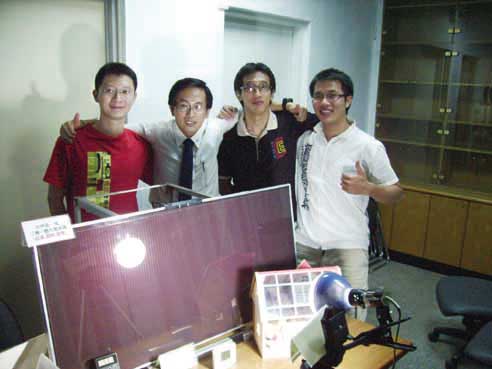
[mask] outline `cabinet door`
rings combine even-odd
[[[470,205],[463,251],[461,265],[461,267],[481,273],[485,274],[492,275],[492,205],[481,204],[472,202]]]
[[[418,1],[394,1],[386,1],[383,29],[376,127],[376,135],[385,145],[394,168],[401,180],[407,183],[433,183],[436,179],[436,174],[442,160],[442,129],[445,117],[442,108],[447,103],[447,83],[451,69],[451,59],[448,54],[452,44],[454,35],[448,31],[453,28],[456,21],[456,3],[452,1],[429,1],[424,4]]]
[[[387,246],[390,247],[391,243],[391,235],[393,216],[393,205],[390,205],[378,203],[379,211],[380,211],[383,234],[384,240]]]
[[[464,200],[460,200],[438,196],[432,196],[430,202],[427,233],[424,256],[427,259],[458,267],[460,266],[460,262],[468,208],[468,202]]]
[[[477,191],[492,194],[492,14],[492,1],[486,2],[478,2],[460,3],[458,7],[453,46],[453,51],[450,78],[446,108],[446,121],[441,133],[444,138],[444,153],[441,172],[441,183],[451,187]]]
[[[405,197],[398,203],[394,207],[392,232],[391,239],[391,249],[397,251],[420,257],[423,256],[424,247],[426,236],[428,215],[430,199],[430,195],[411,191],[405,191]]]

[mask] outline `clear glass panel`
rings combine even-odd
[[[282,308],[282,315],[285,317],[291,317],[296,315],[296,310],[293,306],[292,308]]]
[[[297,315],[311,315],[313,313],[312,309],[308,306],[299,306],[301,307],[296,307],[297,313]]]
[[[264,279],[263,283],[266,285],[275,285],[276,283],[276,276],[274,275],[267,275],[269,276],[265,276]]]
[[[304,284],[300,285],[294,285],[294,290],[295,300],[297,304],[306,303],[310,302],[309,301],[309,293],[310,285],[308,284]]]
[[[383,42],[382,48],[380,70],[380,78],[381,82],[392,83],[413,83],[430,85],[434,85],[446,82],[448,77],[450,58],[448,54],[452,43],[413,44]]]
[[[426,43],[435,44],[436,42],[447,43],[451,41],[452,35],[448,31],[453,25],[455,21],[455,7],[453,3],[447,4],[433,4],[433,6],[413,6],[412,2],[407,1],[401,2],[394,2],[390,1],[386,3],[386,9],[383,27],[383,42],[412,43]],[[427,5],[432,3],[426,1]]]
[[[282,305],[290,305],[294,304],[294,300],[292,290],[292,286],[290,285],[286,285],[288,286],[280,286],[279,288],[280,296],[280,300]]]
[[[490,44],[492,40],[492,2],[488,1],[471,1],[467,3],[460,2],[458,7],[456,27],[458,27],[460,32],[456,34],[456,40],[471,43],[486,43]]]
[[[267,307],[278,306],[279,304],[277,287],[265,287],[264,290],[265,296],[264,294],[265,300],[265,302]]]
[[[304,273],[297,273],[293,275],[293,280],[295,283],[304,282],[309,282],[309,276],[308,272]]]
[[[445,90],[442,86],[390,83],[383,82],[380,86],[379,95],[379,101],[377,109],[378,118],[394,118],[414,120],[432,120],[438,122],[444,122],[444,115],[441,111],[444,104],[442,102]]]
[[[466,192],[475,191],[477,196],[490,194],[492,187],[492,155],[472,152],[449,150],[445,150],[444,170],[443,171],[444,178],[443,183],[447,186],[464,189]]]
[[[291,283],[291,275],[289,274],[282,274],[278,275],[278,283]]]
[[[376,125],[376,134],[379,139],[384,142],[397,142],[411,144],[440,144],[442,137],[438,134],[441,130],[442,124],[437,122],[422,120],[410,120],[395,118],[380,118]]]
[[[491,97],[492,86],[473,86],[463,83],[460,85],[451,86],[449,95],[451,100],[449,104],[451,111],[448,115],[448,122],[453,123],[458,123],[480,125],[492,125],[492,95]]]
[[[492,126],[468,124],[448,124],[447,129],[443,130],[446,140],[445,142],[446,146],[451,146],[457,150],[473,152],[488,155],[492,155]]]
[[[428,184],[437,182],[437,170],[439,162],[440,154],[439,148],[430,147],[407,144],[392,143],[384,142],[393,167],[400,180],[412,184]]]

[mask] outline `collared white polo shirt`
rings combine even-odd
[[[302,244],[319,249],[337,249],[360,248],[367,249],[369,242],[368,218],[366,212],[369,196],[349,194],[341,189],[341,175],[351,170],[355,174],[355,163],[359,161],[364,169],[370,182],[382,185],[390,185],[398,183],[398,178],[391,166],[385,149],[382,143],[358,128],[354,121],[344,132],[328,141],[325,136],[320,122],[310,131],[305,132],[298,141],[296,159],[296,181],[297,213],[296,240]]]

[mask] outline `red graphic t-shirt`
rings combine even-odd
[[[67,144],[59,138],[56,143],[47,169],[44,177],[44,181],[57,187],[66,189],[68,210],[70,217],[74,222],[74,204],[73,197],[78,196],[84,196],[135,189],[140,179],[147,183],[152,184],[152,152],[149,144],[142,138],[132,131],[125,129],[123,133],[116,137],[112,137],[98,132],[91,124],[79,129],[72,144]],[[138,207],[135,192],[120,195],[97,197],[92,201],[119,214],[137,211]],[[97,219],[97,217],[82,211],[82,221]]]

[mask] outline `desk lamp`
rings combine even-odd
[[[385,296],[382,289],[372,290],[352,289],[348,281],[341,275],[331,272],[324,272],[314,281],[311,287],[311,301],[315,310],[325,309],[321,322],[324,336],[326,353],[316,364],[310,367],[304,359],[301,365],[301,369],[331,369],[342,361],[345,351],[362,344],[364,345],[377,344],[407,351],[417,350],[415,346],[395,342],[391,333],[391,327],[397,325],[399,330],[400,324],[411,318],[401,319],[401,311],[399,306],[390,296]],[[376,307],[377,318],[379,325],[373,329],[361,333],[356,338],[349,335],[345,314],[351,308],[356,306],[367,307]],[[389,308],[388,302],[393,304],[399,312],[398,321],[393,321]],[[348,340],[352,341],[344,344]],[[397,332],[396,341],[398,336]]]

